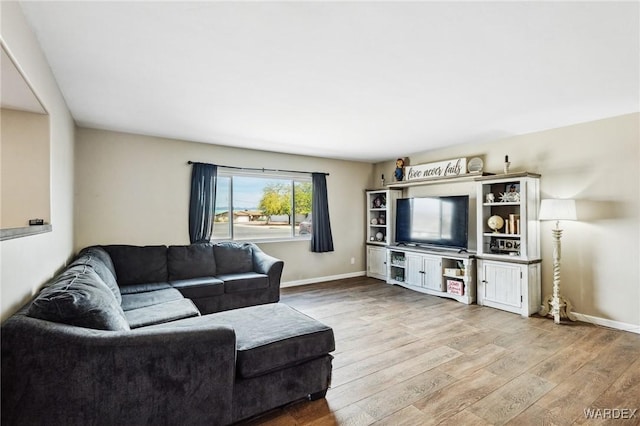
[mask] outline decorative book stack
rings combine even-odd
[[[505,222],[505,233],[508,234],[520,234],[520,216],[516,214],[510,214],[508,218]]]

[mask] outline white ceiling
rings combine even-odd
[[[22,9],[34,29],[77,124],[84,126],[256,149],[373,162],[458,143],[474,143],[639,111],[639,2],[309,2],[21,2]]]

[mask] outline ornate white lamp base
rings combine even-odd
[[[559,324],[561,319],[568,319],[572,321],[577,321],[577,319],[572,312],[573,308],[572,304],[562,296],[554,297],[553,295],[549,295],[545,301],[543,302],[543,306],[539,313],[543,316],[550,314],[554,317],[554,323]]]
[[[545,316],[552,314],[554,318],[554,323],[560,324],[561,317],[575,322],[577,319],[573,313],[571,312],[573,308],[570,302],[560,295],[560,264],[561,250],[560,239],[562,234],[562,230],[558,229],[558,222],[556,222],[556,228],[552,230],[554,247],[553,254],[553,269],[554,273],[553,278],[553,294],[547,297],[539,313],[540,315]]]

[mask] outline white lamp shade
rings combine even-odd
[[[575,200],[569,199],[546,199],[541,201],[539,216],[539,220],[577,220]]]

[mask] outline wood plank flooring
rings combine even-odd
[[[281,301],[333,327],[336,340],[332,385],[324,400],[297,402],[248,421],[244,425],[470,425],[511,425],[640,424],[640,335],[605,328],[579,322],[555,325],[551,319],[536,316],[528,318],[490,308],[463,304],[447,299],[422,294],[377,280],[363,277],[282,289]],[[591,410],[596,419],[587,418],[585,410]]]

